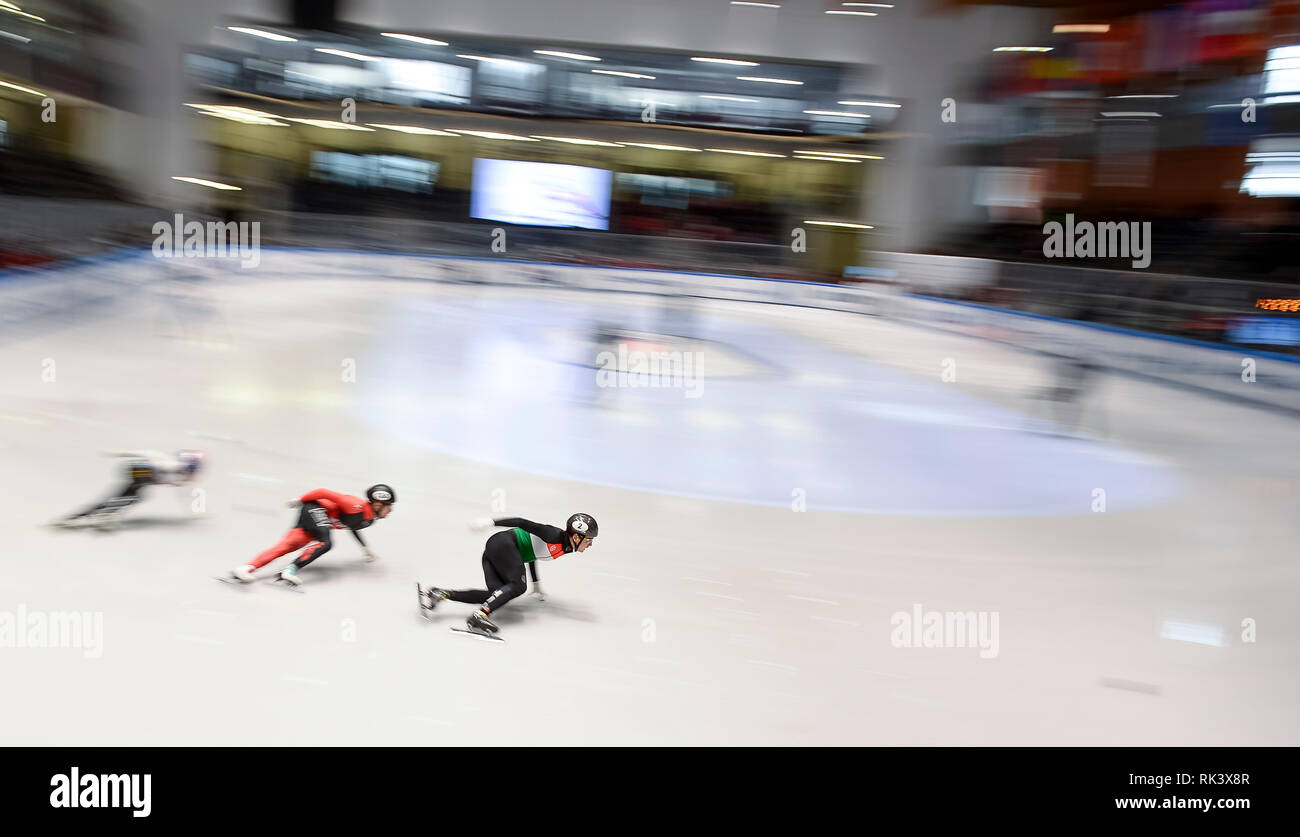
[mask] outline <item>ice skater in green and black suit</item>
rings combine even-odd
[[[530,567],[535,590],[540,597],[541,590],[536,567],[537,560],[553,560],[567,553],[582,552],[591,546],[598,532],[598,527],[594,517],[580,513],[570,516],[564,529],[534,522],[521,518],[505,518],[476,521],[473,528],[510,527],[489,536],[481,560],[487,589],[454,590],[432,587],[426,591],[427,601],[423,605],[431,610],[444,600],[481,605],[467,620],[467,625],[473,630],[496,633],[498,628],[490,619],[490,615],[526,591],[525,566]]]

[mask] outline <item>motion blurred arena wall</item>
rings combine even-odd
[[[117,299],[136,293],[148,284],[158,279],[157,271],[141,268],[149,254],[134,250],[124,250],[109,254],[0,271],[0,341],[19,339],[38,331],[57,328],[74,322],[98,309],[108,309]]]
[[[131,250],[54,267],[21,268],[0,272],[0,323],[6,336],[22,335],[26,327],[54,326],[74,319],[93,306],[111,305],[114,296],[139,292],[151,286],[162,288],[188,265],[210,280],[403,280],[506,287],[701,298],[770,305],[787,305],[872,316],[992,341],[1032,354],[1087,359],[1109,370],[1268,407],[1300,413],[1300,358],[1235,346],[1216,345],[915,294],[898,284],[840,285],[736,275],[508,259],[265,247],[256,271],[242,271],[236,259],[155,259],[148,250]]]

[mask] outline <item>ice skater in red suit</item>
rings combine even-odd
[[[232,576],[241,581],[251,581],[255,571],[282,556],[306,546],[297,558],[279,574],[279,579],[294,585],[301,584],[297,571],[330,550],[332,546],[331,529],[348,529],[361,546],[368,563],[377,558],[365,543],[359,531],[388,516],[395,502],[395,494],[389,485],[377,484],[367,489],[365,499],[324,489],[310,491],[300,497],[294,504],[301,504],[297,524],[275,545],[259,554],[250,562],[231,571]]]

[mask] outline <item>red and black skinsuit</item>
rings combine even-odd
[[[376,518],[371,504],[364,499],[324,489],[317,489],[306,493],[298,499],[302,503],[296,528],[292,529],[276,544],[258,555],[250,564],[254,568],[259,568],[284,555],[303,547],[308,546],[293,562],[293,567],[302,568],[330,550],[332,546],[331,529],[349,529],[362,548],[367,547],[358,530],[371,526]]]

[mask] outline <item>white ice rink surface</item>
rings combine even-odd
[[[810,490],[807,511],[636,490],[617,472],[594,482],[560,479],[467,456],[393,429],[391,410],[472,403],[478,392],[456,375],[465,362],[412,339],[389,340],[396,318],[426,311],[431,336],[448,310],[487,330],[494,306],[545,302],[618,319],[656,300],[549,289],[497,289],[382,280],[239,278],[192,291],[202,306],[183,310],[153,289],[68,322],[6,335],[0,343],[0,463],[5,477],[0,612],[101,611],[103,656],[72,649],[0,648],[0,745],[766,745],[1300,745],[1300,617],[1297,613],[1298,419],[1145,382],[1105,378],[1090,425],[1118,458],[1156,465],[1176,489],[1130,509],[1118,484],[1104,513],[1091,512],[1093,485],[1078,480],[1076,514],[902,515],[820,511]],[[696,311],[775,331],[929,389],[946,386],[997,411],[1016,411],[1043,380],[1042,361],[990,343],[849,314],[739,303],[700,303]],[[579,509],[597,516],[602,533],[592,550],[541,567],[549,601],[518,600],[499,614],[505,645],[450,634],[470,608],[448,603],[430,625],[417,612],[413,582],[479,588],[482,540],[464,521],[490,513],[494,496],[513,514],[555,524]],[[233,589],[211,579],[273,544],[293,522],[284,502],[315,486],[357,493],[378,480],[396,487],[397,510],[364,534],[382,560],[367,566],[347,533],[336,533],[334,550],[302,572],[306,593],[295,595],[266,582]],[[203,514],[192,513],[189,490],[155,488],[114,533],[53,531],[42,524],[98,498],[119,477],[98,449],[203,447],[212,457]],[[923,609],[998,613],[998,656],[983,660],[976,648],[894,648],[890,615]],[[924,459],[934,486],[996,477],[986,440]],[[518,411],[539,416],[619,409],[544,390],[519,398]],[[763,419],[757,406],[720,427],[679,426],[682,446]],[[682,451],[630,420],[614,440],[633,448],[652,440],[668,463]],[[863,428],[897,427],[887,446],[918,444],[906,414]],[[1043,436],[1012,429],[995,437],[1010,456]],[[958,359],[959,383],[938,382],[942,358]],[[780,377],[765,383],[773,405],[787,399]],[[753,480],[779,450],[754,451]],[[357,383],[340,381],[344,358],[356,360]],[[1257,641],[1242,642],[1242,619],[1255,619]],[[896,456],[879,481],[902,478]],[[843,382],[821,380],[831,403]],[[411,375],[391,374],[394,356]]]

